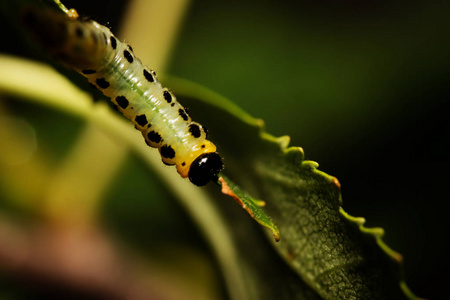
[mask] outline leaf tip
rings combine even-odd
[[[279,230],[276,226],[275,230],[272,230],[272,232],[274,236],[275,242],[277,242],[277,244],[280,240],[281,239]]]
[[[265,205],[265,202],[260,200],[256,200],[251,197],[244,192],[230,180],[222,175],[219,175],[217,183],[221,186],[221,191],[222,193],[231,197],[256,221],[263,226],[271,230],[274,236],[276,242],[280,241],[280,232],[278,228],[268,216],[261,210],[257,207]]]

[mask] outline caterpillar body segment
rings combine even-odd
[[[216,178],[218,173],[223,169],[222,159],[216,151],[216,146],[208,140],[206,128],[192,120],[188,112],[176,99],[172,92],[162,86],[158,80],[154,71],[148,68],[134,55],[132,47],[116,38],[107,27],[103,26],[92,20],[78,18],[76,14],[67,15],[48,10],[41,11],[33,8],[24,10],[23,21],[33,35],[48,51],[52,55],[68,67],[72,68],[87,78],[89,82],[111,100],[122,114],[134,123],[135,127],[141,132],[147,144],[159,150],[163,163],[176,166],[178,173],[184,178],[188,177],[193,184],[201,186]]]

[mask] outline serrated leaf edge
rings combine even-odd
[[[402,277],[403,269],[402,271],[403,256],[398,252],[389,247],[383,240],[383,237],[385,233],[384,229],[380,227],[371,227],[373,228],[365,227],[364,225],[366,221],[364,217],[356,217],[352,216],[346,212],[344,210],[341,206],[339,209],[340,214],[348,220],[358,226],[359,229],[362,233],[367,234],[373,237],[380,248],[393,260],[398,264],[400,269],[400,273]],[[399,286],[407,298],[414,300],[425,300],[417,296],[411,291],[404,280],[405,279],[400,279]]]
[[[304,160],[304,152],[301,147],[289,146],[290,139],[288,135],[276,137],[266,132],[264,126],[264,122],[260,119],[256,119],[238,107],[226,98],[198,84],[189,82],[188,80],[180,79],[171,76],[167,79],[172,82],[172,86],[178,86],[177,91],[178,95],[190,96],[219,107],[229,113],[238,117],[249,125],[257,128],[261,139],[277,144],[284,155],[292,154],[296,155],[298,153],[300,157],[301,168],[309,169],[316,174],[325,178],[339,190],[341,186],[337,178],[326,173],[318,169],[319,165],[316,161]],[[354,217],[345,212],[341,206],[339,210],[341,215],[351,222],[357,225],[362,233],[367,234],[373,237],[380,248],[385,253],[399,265],[401,277],[403,273],[402,265],[403,261],[403,256],[389,247],[382,239],[385,233],[384,229],[380,227],[369,228],[364,226],[366,220],[362,217]],[[416,296],[409,288],[404,280],[400,278],[399,286],[407,298],[414,300],[420,300],[424,299]],[[180,88],[189,85],[191,86],[187,89]],[[342,200],[340,196],[340,201],[342,206]]]

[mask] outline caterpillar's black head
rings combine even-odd
[[[206,184],[210,181],[217,177],[217,175],[223,168],[223,164],[222,159],[217,152],[211,152],[209,153],[205,153],[196,158],[190,167],[188,175],[190,181],[194,184],[198,186],[202,186]]]

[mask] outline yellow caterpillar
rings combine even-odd
[[[217,178],[217,174],[223,169],[222,159],[216,151],[216,146],[207,139],[207,132],[206,128],[192,120],[185,108],[178,103],[174,95],[157,80],[155,72],[143,65],[139,59],[135,57],[132,48],[127,44],[119,41],[107,27],[103,26],[92,20],[80,19],[76,13],[68,15],[49,10],[26,9],[23,14],[23,22],[33,35],[48,51],[51,55],[67,66],[74,69],[87,78],[90,83],[98,89],[114,103],[120,112],[134,123],[136,128],[141,131],[148,145],[159,149],[163,162],[168,165],[175,165],[179,174],[184,178],[188,177],[193,184],[201,186]]]

